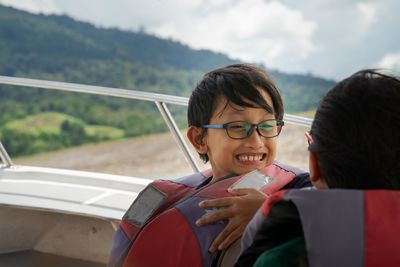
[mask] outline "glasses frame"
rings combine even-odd
[[[308,145],[310,145],[314,143],[313,140],[312,136],[311,135],[310,131],[306,131],[305,134],[306,140],[307,138]]]
[[[306,140],[307,138],[308,146],[308,151],[312,152],[316,152],[315,144],[313,139],[311,131],[306,131],[305,134]]]
[[[254,124],[244,121],[233,121],[222,124],[209,124],[201,126],[201,128],[212,129],[225,129],[227,135],[232,139],[238,140],[245,139],[251,136],[255,128],[259,135],[265,138],[273,138],[279,136],[285,123],[284,122],[283,120],[275,119],[270,119],[268,120],[264,120],[256,124]],[[243,122],[249,125],[250,129],[247,131],[247,135],[245,137],[241,137],[239,138],[230,136],[229,133],[228,129],[230,124],[234,123],[238,123],[239,122]],[[259,129],[259,125],[264,123],[268,121],[276,121],[277,133],[276,135],[270,136],[265,136],[261,133]]]

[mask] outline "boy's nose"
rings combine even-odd
[[[261,147],[263,145],[263,141],[264,137],[259,134],[257,128],[253,126],[253,130],[250,136],[244,140],[247,140],[247,144],[252,147],[257,148]]]

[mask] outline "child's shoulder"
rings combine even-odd
[[[298,188],[311,187],[312,185],[310,178],[309,173],[299,168],[286,164],[281,163],[276,161],[274,161],[272,165],[279,170],[284,172],[288,172],[293,173],[294,177],[289,183],[285,185],[282,189],[289,189]]]

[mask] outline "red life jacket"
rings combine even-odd
[[[290,190],[275,194],[263,204],[262,209],[268,221],[268,213],[274,214],[274,219],[264,223],[263,226],[273,230],[275,235],[279,237],[279,232],[286,230],[274,226],[273,221],[282,224],[284,218],[293,218],[297,215],[286,214],[288,210],[293,210],[293,213],[298,213],[298,222],[302,227],[309,266],[321,266],[378,267],[382,266],[389,267],[400,266],[400,235],[397,229],[400,225],[400,191],[392,190],[359,190],[331,189],[329,190]],[[267,242],[269,231],[265,228],[259,230],[255,238],[260,245]],[[282,219],[277,212],[279,202],[293,203],[296,209],[285,209],[285,214],[281,213]],[[251,248],[252,252],[257,250],[254,243]],[[260,235],[264,235],[267,239],[260,239]],[[247,254],[251,255],[247,249]]]
[[[227,221],[201,227],[195,226],[195,221],[204,215],[208,211],[198,206],[199,202],[204,200],[232,196],[226,190],[243,176],[227,178],[205,186],[196,190],[199,185],[212,175],[211,170],[206,172],[197,174],[175,181],[155,181],[144,190],[150,192],[147,198],[143,192],[144,197],[139,196],[128,210],[121,223],[115,237],[109,266],[114,266],[117,261],[123,266],[147,267],[154,266],[179,267],[188,266],[199,267],[211,266],[218,256],[218,252],[210,253],[208,249],[215,237],[226,227]],[[299,174],[292,171],[287,170],[276,164],[273,164],[260,170],[264,174],[272,181],[260,190],[270,195],[280,189],[293,180]],[[137,207],[141,205],[148,208],[144,210]],[[148,205],[149,199],[153,199],[154,203]],[[151,214],[144,214],[149,210]],[[138,217],[137,213],[143,214]]]
[[[206,171],[197,173],[174,180],[157,180],[148,185],[138,196],[126,213],[122,219],[118,228],[115,234],[109,259],[108,267],[121,266],[137,234],[141,228],[140,223],[136,223],[128,220],[129,211],[134,212],[135,208],[134,206],[144,193],[148,189],[154,188],[164,193],[166,197],[161,205],[157,209],[157,204],[154,205],[156,210],[151,213],[149,218],[147,218],[146,222],[150,221],[157,215],[170,207],[178,201],[188,195],[194,192],[198,186],[202,184],[207,179],[213,175],[211,169]]]

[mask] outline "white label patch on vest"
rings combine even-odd
[[[243,176],[232,185],[231,185],[230,189],[245,188],[254,188],[259,190],[268,184],[274,181],[274,178],[268,176],[262,173],[258,170],[255,170]]]
[[[138,227],[142,227],[156,210],[162,205],[164,201],[167,197],[167,195],[151,185],[149,185],[142,191],[129,208],[125,214],[123,218],[129,222],[129,223],[134,225]]]

